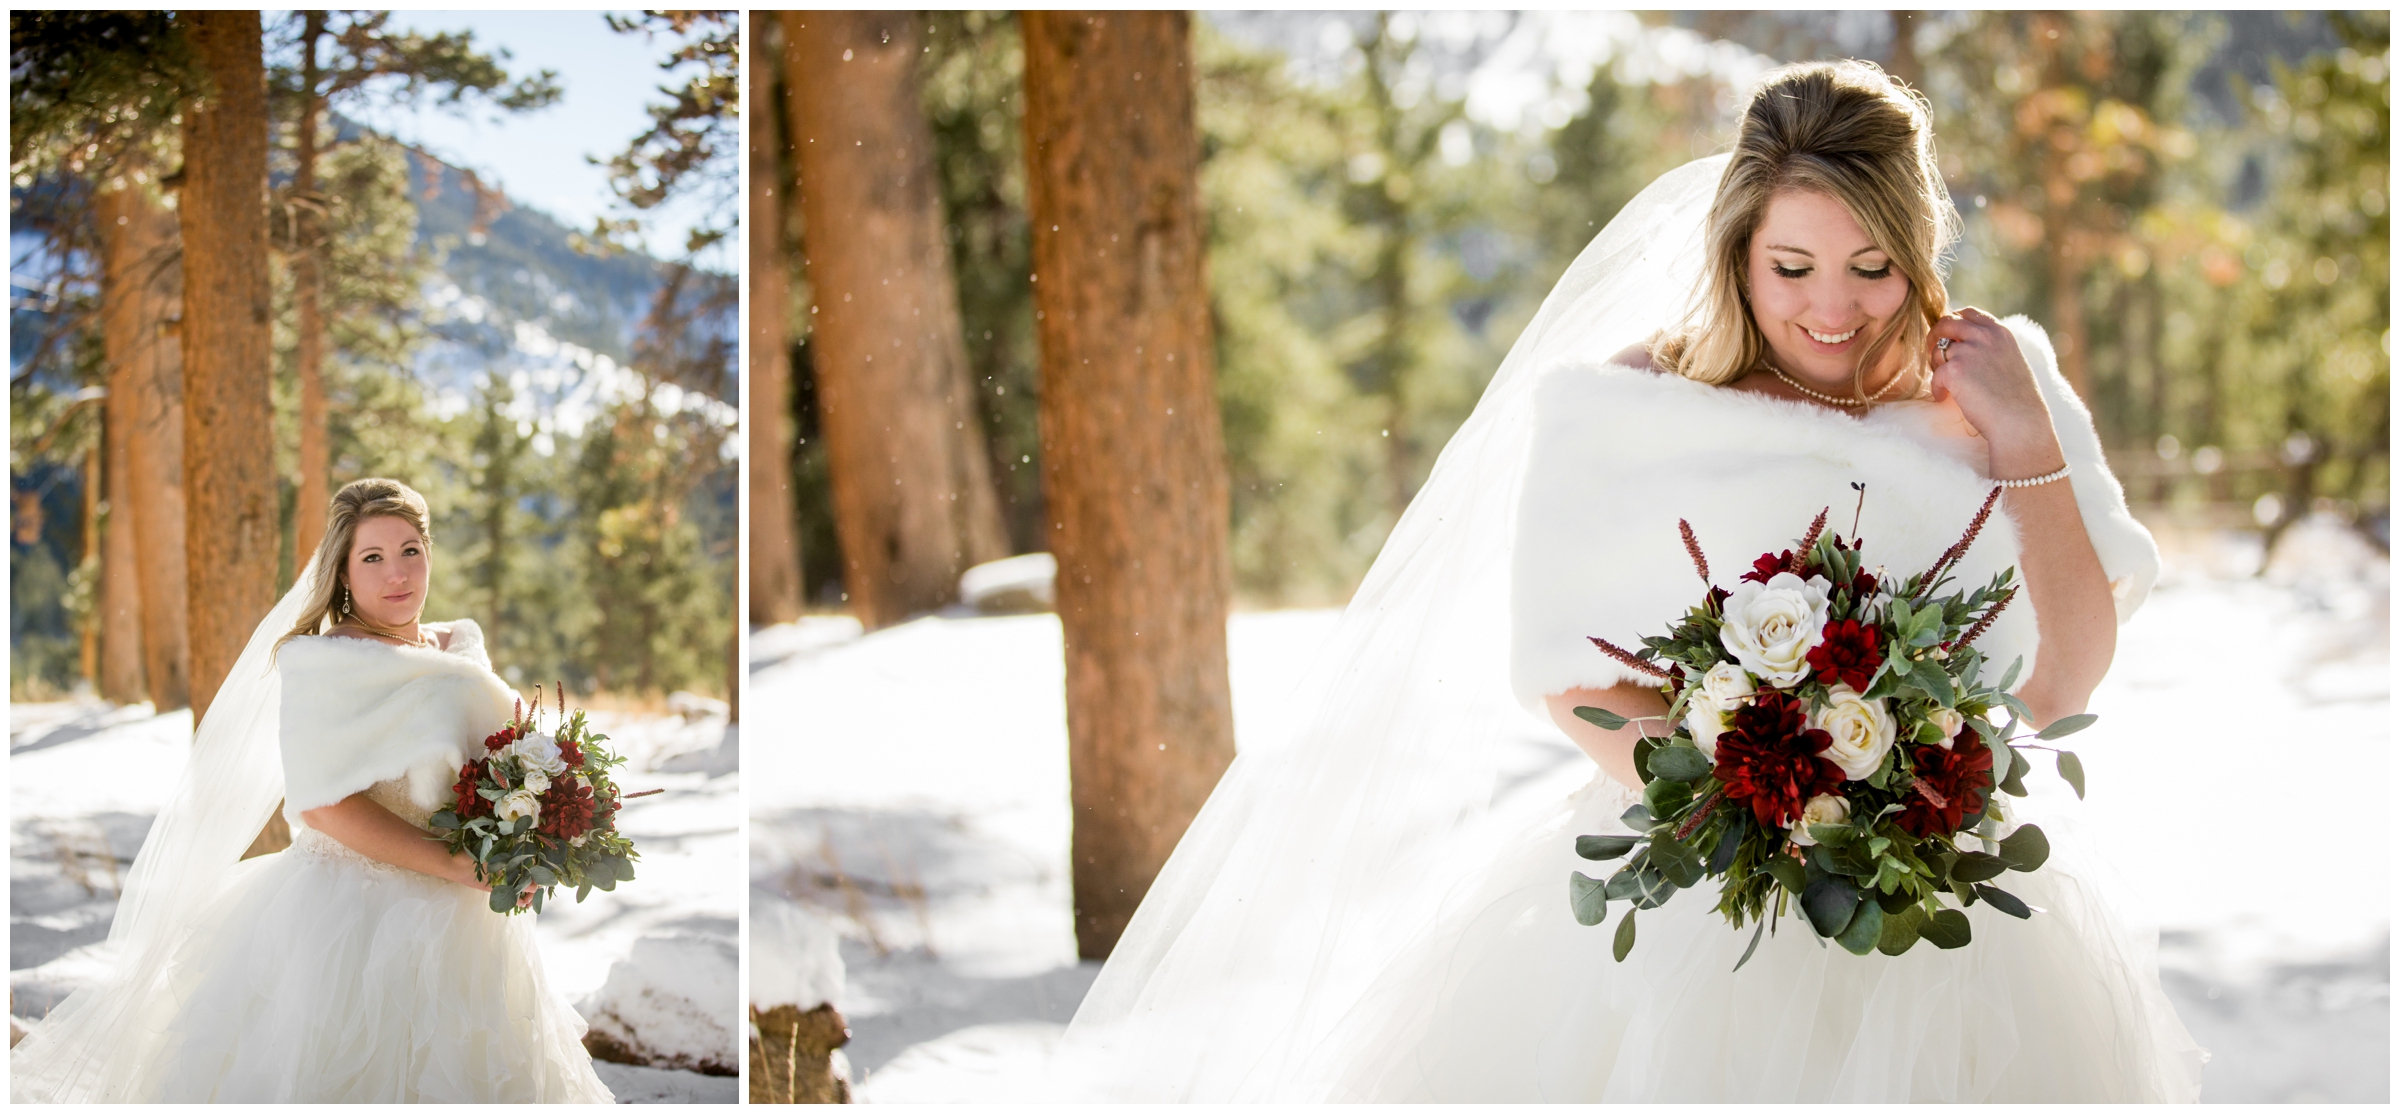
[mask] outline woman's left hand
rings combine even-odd
[[[2063,459],[2047,405],[2013,333],[1990,314],[1968,306],[1943,316],[1928,333],[1928,357],[1933,367],[1931,385],[1935,400],[1950,399],[1993,449],[1995,470],[2003,470],[2002,457],[2029,466],[2051,461],[2048,471]]]

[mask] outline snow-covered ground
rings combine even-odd
[[[2122,874],[2131,904],[2161,924],[2163,980],[2189,1029],[2211,1052],[2206,1101],[2387,1101],[2389,1096],[2389,585],[2387,560],[2338,528],[2312,522],[2296,528],[2262,576],[2254,543],[2210,538],[2173,552],[2169,574],[2121,638],[2116,668],[2092,703],[2106,725],[2082,749],[2093,799],[2081,831]],[[838,1005],[854,1032],[846,1054],[863,1101],[973,1100],[994,1078],[1031,1065],[1072,1015],[1098,968],[1076,960],[1070,915],[1066,746],[1059,628],[1051,615],[988,618],[932,616],[862,637],[854,621],[826,616],[753,632],[749,716],[754,728],[746,788],[752,811],[751,880],[754,907],[787,899],[842,933]],[[1237,737],[1253,747],[1289,729],[1293,679],[1334,625],[1334,611],[1237,613],[1229,628]],[[1588,765],[1562,741],[1528,737],[1515,793],[1551,793],[1588,775]],[[791,945],[754,920],[754,962]],[[2364,794],[2327,799],[2319,786],[2367,786]]]
[[[630,791],[663,787],[665,793],[628,802],[618,821],[642,853],[635,881],[577,904],[567,892],[539,918],[542,952],[552,984],[603,1032],[636,1038],[645,1050],[732,1067],[742,1055],[734,957],[742,909],[737,732],[726,723],[723,707],[701,703],[682,716],[593,715],[595,725],[628,760],[618,779]],[[119,885],[157,811],[172,794],[192,729],[189,711],[153,716],[147,705],[123,707],[85,701],[10,705],[11,1014],[36,1019],[90,975],[88,947],[106,936]],[[738,1091],[732,1076],[603,1063],[599,1071],[623,1102],[734,1102]]]

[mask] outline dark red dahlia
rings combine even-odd
[[[578,744],[566,738],[561,737],[557,740],[562,759],[570,769],[580,768],[583,764],[584,757]]]
[[[1740,580],[1767,584],[1775,575],[1791,570],[1791,564],[1794,559],[1793,551],[1786,550],[1779,553],[1769,553],[1761,555],[1754,563],[1752,571],[1742,574]]]
[[[571,839],[583,834],[593,826],[595,803],[592,790],[568,778],[553,783],[540,797],[541,808],[536,830],[544,835],[559,839]]]
[[[1915,779],[1903,798],[1904,811],[1895,815],[1894,823],[1916,837],[1945,836],[1958,832],[1965,817],[1982,811],[1985,797],[1993,785],[1993,755],[1989,748],[1970,732],[1962,731],[1949,750],[1936,746],[1914,746],[1909,749],[1916,771]]]
[[[1824,625],[1821,642],[1807,653],[1807,661],[1814,671],[1829,684],[1839,681],[1862,693],[1885,659],[1879,645],[1879,632],[1875,627],[1852,620],[1837,620]]]
[[[461,820],[470,820],[490,813],[489,803],[478,794],[477,789],[485,773],[485,763],[481,761],[470,761],[461,768],[459,781],[453,787],[453,810]]]
[[[1817,755],[1833,743],[1827,732],[1806,727],[1807,704],[1790,694],[1772,690],[1759,693],[1753,704],[1734,710],[1727,728],[1717,739],[1715,777],[1724,784],[1726,796],[1746,801],[1762,826],[1786,827],[1797,820],[1808,799],[1836,790],[1844,778],[1840,767]]]

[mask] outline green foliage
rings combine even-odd
[[[124,170],[128,160],[165,162],[161,156],[174,148],[174,129],[182,102],[206,91],[206,81],[173,14],[165,11],[27,11],[11,11],[11,76],[10,80],[12,180],[21,189],[48,172],[106,177]]]
[[[647,106],[652,125],[628,143],[626,149],[605,161],[611,186],[621,201],[638,213],[653,210],[671,197],[698,192],[712,217],[692,229],[683,250],[692,257],[732,234],[739,189],[739,171],[732,156],[738,148],[740,14],[731,10],[642,11],[638,16],[604,15],[609,27],[620,33],[674,38],[658,68],[676,82],[657,88],[668,100]],[[639,218],[600,219],[588,244],[613,248],[617,237],[639,226]]]

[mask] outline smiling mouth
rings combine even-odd
[[[1860,331],[1857,327],[1845,332],[1837,334],[1825,334],[1803,327],[1803,331],[1815,340],[1822,344],[1833,345],[1843,343],[1855,336]]]
[[[412,597],[414,593],[412,592],[405,592],[394,595],[388,595],[381,597],[388,602],[400,602]]]

